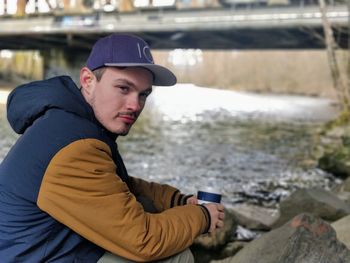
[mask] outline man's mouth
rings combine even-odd
[[[136,120],[136,114],[132,113],[119,113],[117,116],[119,119],[124,120],[122,121],[128,124],[133,124]]]

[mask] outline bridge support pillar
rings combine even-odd
[[[67,75],[71,76],[74,81],[75,81],[78,86],[79,82],[79,76],[80,70],[85,64],[87,58],[87,54],[83,54],[75,50],[69,49],[52,49],[48,50],[45,50],[41,52],[43,58],[44,64],[44,78],[49,78],[60,75]]]

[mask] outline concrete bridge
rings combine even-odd
[[[153,48],[160,49],[187,48],[216,49],[292,49],[323,48],[324,46],[321,16],[318,6],[294,7],[282,7],[246,9],[221,8],[198,10],[151,10],[128,13],[104,13],[72,14],[29,16],[22,18],[4,17],[0,19],[0,49],[38,49],[42,50],[59,49],[67,49],[86,52],[98,37],[114,32],[125,32],[138,34],[145,38]],[[328,7],[327,16],[334,27],[337,41],[341,47],[347,47],[349,19],[349,13],[345,5]]]

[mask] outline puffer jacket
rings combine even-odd
[[[15,132],[22,134],[0,165],[0,262],[96,262],[107,251],[135,261],[148,261],[160,259],[170,256],[188,247],[198,235],[207,231],[210,221],[206,210],[202,206],[184,205],[184,196],[176,189],[170,186],[149,182],[129,176],[118,152],[115,135],[106,131],[95,118],[91,107],[86,103],[79,89],[69,77],[63,76],[47,80],[34,82],[17,87],[9,96],[7,107],[8,119]],[[136,199],[136,195],[142,195],[152,199],[159,213],[147,213]]]

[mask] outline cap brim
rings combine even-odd
[[[131,63],[106,63],[103,65],[107,66],[126,67],[140,67],[145,68],[152,72],[152,73],[154,77],[153,81],[153,85],[160,86],[172,86],[176,84],[177,80],[176,76],[169,70],[166,68],[162,66],[153,64],[149,64]]]

